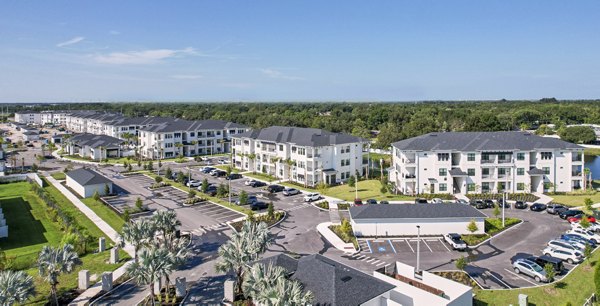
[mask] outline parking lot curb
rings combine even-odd
[[[241,217],[236,219],[225,222],[234,232],[238,232],[237,231],[231,224],[237,222],[243,221],[247,219],[247,216],[243,217]],[[283,212],[284,214],[282,218],[280,220],[273,224],[269,226],[268,225],[268,229],[272,228],[278,225],[284,221],[287,217],[287,212],[283,210],[279,210],[274,212]],[[260,216],[265,215],[268,213],[266,212],[258,214],[254,215],[256,216]]]
[[[493,236],[492,236],[485,240],[474,246],[468,246],[469,249],[475,249],[484,244],[490,241],[496,237],[500,236],[506,232],[507,232],[521,225],[524,221],[521,219],[519,223],[513,225],[508,228],[505,229]]]

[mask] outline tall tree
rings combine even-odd
[[[153,239],[155,230],[155,223],[146,219],[140,219],[135,221],[129,222],[124,225],[122,231],[122,239],[126,242],[130,244],[134,247],[134,260],[137,261],[138,257],[138,252],[141,247],[148,244]]]
[[[154,247],[148,248],[146,247],[141,249],[138,259],[126,267],[126,273],[136,281],[137,284],[149,286],[151,301],[152,305],[155,305],[155,298],[154,283],[159,279],[171,273],[173,269],[173,265],[174,261],[170,253],[167,249]]]
[[[55,305],[59,305],[57,295],[58,278],[61,274],[72,272],[75,266],[82,264],[72,245],[67,244],[62,247],[55,248],[48,246],[44,246],[39,254],[38,261],[37,259],[39,273],[50,285],[51,297]]]
[[[35,289],[33,279],[30,275],[22,271],[3,270],[5,271],[0,271],[0,305],[13,305],[17,303],[23,304],[31,297],[35,295]]]

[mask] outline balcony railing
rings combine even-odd
[[[512,159],[500,159],[499,158],[498,163],[512,163]]]
[[[572,176],[580,176],[583,174],[581,172],[577,171],[573,171],[572,174]]]
[[[581,162],[582,160],[582,158],[580,157],[576,157],[572,158],[572,161],[575,162]]]
[[[415,163],[415,159],[404,159],[404,163],[407,164],[411,164]]]
[[[496,161],[493,159],[489,159],[485,160],[483,159],[482,158],[481,163],[484,164],[494,163]]]

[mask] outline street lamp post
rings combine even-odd
[[[355,172],[355,199],[358,199],[358,176]]]
[[[416,272],[418,273],[420,270],[420,225],[417,225],[417,259]]]
[[[187,183],[188,187],[188,191],[191,191],[191,169],[188,165],[187,167],[188,171],[188,181]]]

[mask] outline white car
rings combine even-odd
[[[321,197],[319,193],[309,193],[304,196],[304,202],[310,202],[319,200]]]
[[[582,261],[583,259],[581,254],[577,251],[564,250],[554,249],[550,247],[547,247],[542,251],[544,255],[553,257],[566,261],[570,264],[578,263]]]
[[[582,249],[564,240],[552,240],[548,242],[548,246],[552,248],[561,250],[570,251],[582,251]]]
[[[250,179],[246,181],[243,183],[247,186],[251,185],[254,181],[255,182],[257,181],[253,179]]]
[[[191,187],[197,187],[201,186],[202,182],[198,180],[190,180],[186,185],[186,186]]]
[[[586,239],[593,240],[596,244],[600,244],[600,235],[597,234],[590,230],[574,228],[568,231],[567,230],[567,234],[573,234],[577,235]]]
[[[443,204],[443,200],[440,198],[433,198],[431,201],[432,203],[437,204]]]
[[[452,246],[453,249],[458,250],[466,250],[467,246],[465,242],[464,242],[459,234],[455,233],[450,233],[444,236],[445,240],[448,244]]]
[[[590,222],[590,226],[586,229],[588,230],[596,232],[600,231],[600,224],[599,224],[595,222]],[[580,229],[584,230],[584,229],[580,224],[579,222],[572,222],[571,225],[572,229]]]

